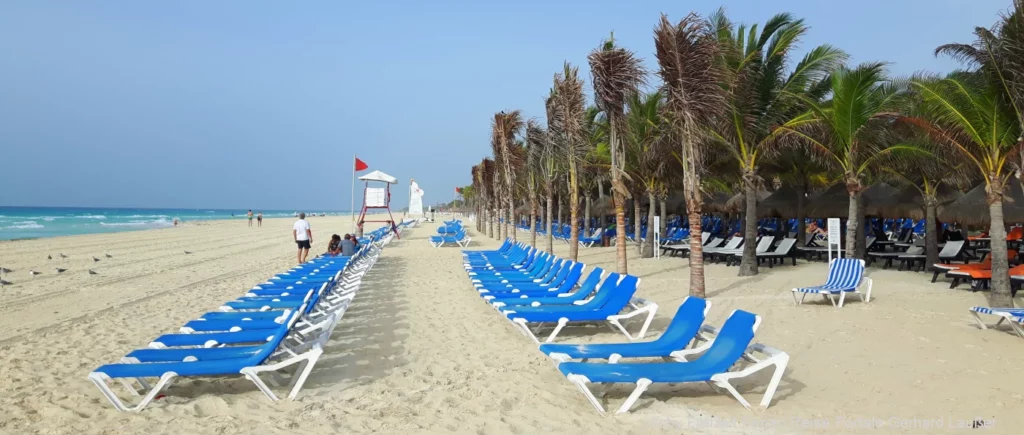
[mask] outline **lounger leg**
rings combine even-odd
[[[551,343],[560,331],[567,325],[568,319],[563,317],[558,320],[558,323],[555,328],[548,337],[545,341],[545,343]]]
[[[566,376],[568,380],[573,383],[588,400],[602,415],[606,412],[603,407],[595,396],[585,384],[590,380],[580,375],[570,374]]]
[[[124,404],[110,388],[106,381],[109,377],[100,373],[91,373],[88,377],[101,391],[101,392],[114,406],[119,411],[126,412],[138,412],[145,408],[159,393],[164,388],[170,384],[177,374],[173,372],[167,372],[161,376],[159,381],[155,385],[140,401],[135,407],[129,407]]]
[[[844,303],[846,293],[848,292],[844,291],[841,291],[839,297],[838,308],[842,308]]]
[[[634,390],[626,400],[616,412],[617,414],[627,413],[639,398],[653,382],[648,379],[642,378],[637,381],[636,387]]]

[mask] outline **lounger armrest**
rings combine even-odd
[[[607,319],[608,322],[619,328],[630,340],[634,340],[642,338],[646,333],[656,313],[658,306],[656,303],[640,298],[635,298],[628,303],[634,309],[624,314],[611,315]],[[626,321],[642,314],[648,314],[640,331],[635,337],[629,334],[621,322]]]

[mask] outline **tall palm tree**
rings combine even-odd
[[[539,200],[538,195],[539,185],[541,184],[542,162],[546,137],[546,133],[543,129],[539,127],[535,121],[531,119],[526,123],[525,140],[527,151],[527,193],[530,206],[530,218],[531,246],[537,247],[537,220],[539,209]]]
[[[844,62],[847,56],[840,50],[826,44],[811,49],[791,71],[785,71],[793,50],[808,30],[803,20],[794,18],[791,14],[778,14],[767,21],[759,33],[756,24],[747,29],[745,25],[735,26],[720,9],[710,19],[720,47],[719,51],[724,73],[722,82],[726,92],[727,104],[726,114],[710,132],[716,144],[720,145],[739,165],[746,202],[744,239],[752,242],[757,236],[757,190],[759,166],[768,153],[766,148],[777,143],[773,134],[778,125],[806,110],[805,104],[793,94],[806,94],[814,90],[816,84]],[[755,251],[756,243],[744,243],[744,252],[739,269],[739,276],[750,276],[758,273]]]
[[[699,297],[704,297],[705,289],[701,232],[701,174],[703,170],[703,150],[704,134],[716,118],[725,102],[719,82],[720,72],[717,66],[718,47],[709,23],[696,14],[692,13],[673,25],[664,14],[654,32],[659,71],[666,97],[666,116],[670,123],[671,135],[681,143],[679,161],[683,164],[684,192],[690,229],[690,294]]]
[[[616,239],[617,273],[626,274],[628,270],[627,263],[625,217],[624,203],[629,194],[623,181],[624,161],[618,135],[624,111],[624,105],[629,95],[634,94],[645,81],[645,71],[640,60],[632,51],[614,45],[614,35],[587,56],[591,71],[596,105],[604,112],[609,124],[609,148],[611,156],[610,169],[616,218]]]
[[[578,68],[566,62],[563,66],[563,72],[554,76],[554,112],[556,122],[549,127],[556,137],[564,160],[566,169],[570,226],[569,259],[577,261],[579,244],[579,190],[582,161],[587,152],[586,119],[586,104],[583,88],[583,83],[578,76]]]
[[[1011,161],[1021,152],[1022,144],[1020,139],[1022,132],[1020,120],[1002,90],[976,74],[964,73],[954,73],[943,79],[931,78],[919,78],[911,82],[922,98],[928,121],[917,120],[917,125],[927,131],[935,141],[952,149],[983,179],[986,187],[990,218],[990,236],[992,240],[992,274],[990,298],[993,306],[1012,306],[1006,251],[1006,244],[998,241],[1005,240],[1006,235],[1003,218],[1002,205],[1007,183],[1014,174]]]
[[[798,137],[824,164],[829,165],[841,172],[850,198],[846,233],[847,255],[852,258],[859,258],[864,255],[857,236],[861,221],[860,197],[866,187],[865,178],[875,163],[897,151],[913,152],[917,148],[901,144],[894,144],[886,140],[886,129],[898,115],[897,111],[902,103],[901,86],[886,78],[884,63],[867,63],[854,68],[840,67],[830,77],[831,100],[821,104],[799,94],[791,94],[801,99],[810,107],[809,111],[788,121],[778,129],[780,135]]]
[[[485,157],[481,163],[481,185],[483,189],[486,206],[487,230],[488,237],[495,238],[495,224],[496,220],[495,205],[496,203],[494,189],[495,169],[495,164],[493,160]]]
[[[640,254],[643,259],[653,257],[653,248],[654,218],[657,201],[656,194],[663,180],[670,157],[667,137],[664,133],[662,112],[664,104],[664,95],[659,90],[651,93],[638,93],[631,96],[627,102],[628,109],[625,121],[627,134],[624,142],[628,164],[628,174],[633,184],[635,211],[634,224],[637,231],[636,238],[641,247]],[[642,193],[646,193],[649,201],[648,214],[648,237],[642,244],[640,236],[639,200]]]
[[[483,185],[482,174],[482,164],[472,166],[472,172],[471,170],[475,197],[474,205],[476,213],[476,229],[481,233],[485,232],[484,227],[486,219],[483,204],[486,203],[486,190]]]
[[[540,173],[545,195],[545,232],[547,239],[547,251],[553,254],[553,227],[552,223],[554,207],[554,183],[558,174],[558,155],[555,144],[555,140],[550,131],[545,131],[538,127],[536,133],[543,135],[536,138],[541,146],[540,161]],[[554,89],[551,89],[545,101],[546,113],[546,121],[549,126],[556,123],[554,109]]]
[[[505,212],[501,216],[505,221],[502,237],[509,237],[509,231],[514,241],[516,237],[515,227],[509,228],[514,222],[515,207],[514,200],[515,173],[514,169],[520,165],[519,156],[513,150],[515,138],[524,125],[519,110],[514,110],[510,112],[497,112],[492,123],[492,138],[491,142],[495,160],[499,165],[499,169],[503,175],[499,183],[504,201],[502,205]]]

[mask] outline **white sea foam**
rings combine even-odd
[[[119,227],[155,227],[170,226],[173,224],[166,219],[162,218],[154,220],[134,220],[127,222],[114,222],[110,223],[106,222],[100,222],[100,225],[104,226]]]
[[[107,219],[107,217],[103,215],[79,215],[74,217],[77,217],[75,218],[88,219]]]
[[[34,221],[21,221],[17,222],[13,222],[13,224],[9,226],[3,227],[3,229],[40,229],[44,228],[44,226]]]
[[[167,215],[131,215],[127,216],[124,216],[124,218],[138,219],[139,218],[165,218],[170,217]]]

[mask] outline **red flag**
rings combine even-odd
[[[458,187],[455,188],[456,193],[462,194],[460,193],[462,193],[462,189]]]
[[[357,158],[355,158],[355,171],[360,171],[368,169],[368,165],[366,163],[361,160]]]

